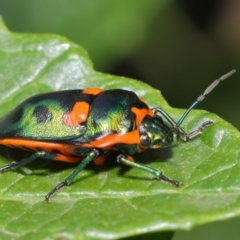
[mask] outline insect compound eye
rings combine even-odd
[[[146,147],[148,147],[151,143],[151,138],[147,135],[149,134],[144,133],[141,135],[140,142],[141,146]]]

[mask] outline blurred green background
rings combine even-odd
[[[53,33],[62,35],[85,48],[93,62],[96,70],[122,76],[130,77],[144,81],[160,90],[170,105],[180,108],[187,108],[212,81],[234,68],[237,73],[213,91],[199,107],[215,113],[230,122],[240,130],[240,112],[239,108],[240,94],[240,60],[240,0],[214,0],[210,1],[204,0],[147,0],[120,0],[116,1],[110,0],[29,0],[0,0],[0,13],[10,31],[32,33]],[[238,226],[240,219],[236,219],[199,227],[189,232],[179,232],[174,236],[174,240],[187,239],[201,239],[205,236],[209,239],[228,239],[231,233],[231,239],[238,239],[239,231]]]

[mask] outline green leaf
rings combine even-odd
[[[237,130],[228,123],[216,116],[207,112],[194,110],[190,114],[181,126],[188,132],[207,120],[213,120],[216,124],[205,130],[202,135],[194,140],[186,143],[180,142],[172,147],[167,149],[147,151],[137,156],[135,160],[155,168],[163,170],[166,175],[183,183],[183,187],[178,189],[173,186],[157,181],[151,176],[136,169],[131,169],[123,173],[123,168],[115,163],[115,158],[110,158],[106,165],[100,167],[90,166],[81,172],[74,183],[63,189],[52,198],[49,204],[43,202],[45,194],[69,175],[75,166],[58,162],[48,163],[41,158],[36,163],[11,172],[7,172],[0,176],[0,209],[1,213],[0,224],[0,239],[43,239],[47,236],[51,239],[61,238],[68,239],[110,239],[150,233],[158,231],[170,231],[178,229],[188,229],[194,226],[213,221],[238,216],[240,212],[240,189],[239,140],[240,136]],[[100,73],[94,70],[85,50],[62,37],[50,35],[15,34],[9,32],[0,21],[0,53],[1,115],[5,114],[26,98],[34,94],[53,90],[95,87],[101,87],[105,89],[118,88],[130,89],[138,94],[151,106],[161,107],[177,120],[182,114],[183,110],[171,108],[162,97],[159,92],[142,82]],[[12,160],[19,160],[29,154],[2,148],[0,162],[1,167]]]
[[[72,0],[70,5],[68,1],[50,0],[52,1],[44,0],[39,1],[25,0],[20,0],[22,2],[0,0],[0,14],[2,14],[8,26],[12,29],[18,32],[50,32],[66,36],[75,42],[79,43],[87,49],[94,60],[94,65],[101,69],[110,67],[108,65],[114,66],[119,59],[122,59],[130,53],[137,49],[149,33],[149,26],[160,13],[165,6],[172,2],[168,0],[154,0],[148,1],[130,0],[123,0],[116,2],[105,0],[90,0],[86,1]]]

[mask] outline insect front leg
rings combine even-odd
[[[51,196],[64,187],[72,183],[72,182],[79,172],[86,167],[87,164],[94,159],[98,157],[99,157],[99,151],[95,149],[92,149],[88,154],[74,170],[64,181],[59,184],[53,189],[45,196],[45,201],[48,202]]]
[[[134,167],[149,173],[153,175],[158,179],[168,183],[172,184],[177,187],[181,186],[180,185],[179,181],[173,180],[164,175],[163,174],[161,171],[147,166],[145,166],[128,159],[128,157],[122,154],[119,154],[117,158],[117,162],[131,167]]]
[[[187,141],[192,139],[196,137],[201,134],[204,129],[212,125],[213,123],[213,121],[209,120],[210,121],[206,121],[195,130],[189,133],[186,133],[169,115],[163,110],[159,108],[153,108],[152,110],[156,115],[161,116],[165,119],[170,123],[172,127],[171,132],[177,132],[179,136],[183,141]]]
[[[187,134],[184,132],[179,132],[179,135],[180,137],[183,141],[187,141],[192,139],[196,137],[202,133],[202,131],[213,124],[213,121],[212,121],[208,120],[210,121],[206,121],[199,126],[196,130],[194,130],[191,132]]]

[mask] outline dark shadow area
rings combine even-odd
[[[193,1],[189,0],[178,0],[180,1],[176,1],[176,2],[182,9],[190,19],[195,25],[198,28],[203,31],[209,30],[208,29],[212,22],[214,22],[219,12],[223,7],[224,6],[226,1],[222,0],[214,0],[210,1],[206,0],[197,0]]]

